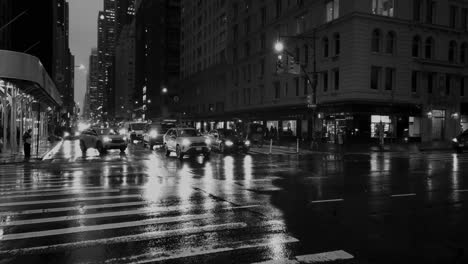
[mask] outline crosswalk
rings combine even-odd
[[[79,177],[64,177],[64,173],[54,173],[48,170],[11,166],[0,166],[0,263],[40,263],[52,258],[58,263],[149,263],[171,261],[183,263],[187,260],[211,258],[207,263],[213,263],[214,259],[234,259],[234,263],[245,263],[263,260],[265,255],[257,252],[273,252],[280,255],[285,248],[294,246],[300,241],[288,232],[285,223],[281,221],[263,218],[251,211],[260,206],[259,204],[234,204],[211,196],[183,183],[172,183],[168,181],[148,181],[144,188],[132,188],[116,184],[112,186],[103,184],[103,176],[91,170]],[[81,177],[91,177],[87,182]],[[113,177],[112,170],[107,177]]]

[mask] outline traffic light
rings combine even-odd
[[[276,65],[276,73],[283,73],[285,71],[284,66],[285,66],[283,62],[283,57],[284,57],[281,53],[279,56],[278,54]]]

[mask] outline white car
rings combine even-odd
[[[98,128],[94,129],[89,129],[82,132],[80,136],[80,147],[83,153],[89,148],[96,148],[101,154],[105,153],[109,149],[120,149],[121,152],[125,152],[127,145],[127,139],[125,136],[117,134],[113,129],[107,128]]]
[[[211,151],[210,147],[211,143],[209,139],[205,137],[198,133],[196,129],[192,128],[172,128],[167,131],[163,138],[164,144],[164,148],[166,152],[166,156],[170,156],[170,152],[175,152],[178,158],[182,160],[185,155],[189,155],[191,156],[196,155],[203,154],[205,158],[209,158]]]

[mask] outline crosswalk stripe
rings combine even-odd
[[[62,250],[66,249],[70,249],[90,247],[102,245],[106,245],[120,243],[126,243],[142,241],[160,238],[195,234],[200,233],[239,229],[247,227],[247,224],[242,222],[236,222],[232,223],[228,223],[215,225],[209,225],[197,227],[191,227],[179,229],[148,232],[144,233],[100,239],[74,242],[44,246],[25,248],[6,250],[1,250],[0,255],[11,254],[9,255],[26,254],[30,254]]]
[[[60,203],[71,202],[87,201],[100,200],[118,199],[131,198],[141,198],[141,195],[122,195],[118,196],[114,196],[92,197],[84,197],[74,198],[60,199],[48,200],[30,201],[16,202],[4,203],[0,203],[0,207],[7,207],[12,206],[27,205],[48,204]]]
[[[87,191],[79,190],[78,194],[76,191],[74,192],[69,191],[65,192],[61,192],[43,193],[27,195],[18,195],[2,196],[3,199],[25,198],[38,197],[62,196],[77,195],[95,194],[98,193],[116,193],[122,191],[119,189],[105,189],[101,190],[95,190]]]
[[[78,181],[76,180],[58,180],[60,179],[54,180],[47,180],[37,179],[39,180],[27,181],[20,180],[8,181],[0,182],[0,186],[12,185],[23,184],[58,184],[73,183]]]
[[[24,192],[27,192],[37,190],[41,190],[39,189],[33,189],[36,188],[44,188],[55,189],[72,188],[76,188],[78,187],[73,187],[72,183],[66,183],[64,184],[46,184],[46,186],[39,184],[32,184],[22,185],[20,184],[8,186],[2,186],[6,188],[0,188],[0,192],[19,191],[19,188],[23,188]],[[81,185],[80,183],[80,186],[84,188],[95,186],[94,184],[85,184]]]
[[[134,227],[157,224],[161,224],[177,222],[190,221],[210,218],[214,218],[215,214],[209,213],[207,214],[190,215],[186,215],[171,217],[166,217],[126,222],[96,225],[86,226],[82,226],[66,228],[54,229],[50,230],[29,232],[22,233],[10,234],[0,236],[0,241],[5,241],[23,239],[27,239],[57,235],[61,235],[85,232],[96,231]]]
[[[151,263],[161,261],[165,261],[178,259],[199,256],[233,251],[238,250],[272,246],[277,245],[299,242],[299,240],[293,237],[287,236],[284,238],[274,239],[259,239],[236,242],[228,244],[224,244],[224,247],[219,247],[219,245],[212,245],[194,248],[189,248],[181,250],[168,251],[156,253],[149,253],[149,255],[154,255],[152,256],[161,255],[154,258],[133,262],[141,264],[146,263]]]
[[[338,251],[333,251],[321,253],[306,255],[296,256],[296,259],[302,263],[319,263],[332,262],[340,260],[347,260],[352,259],[355,257],[354,256],[342,250],[336,250]]]
[[[30,190],[26,189],[14,191],[10,191],[4,192],[0,190],[0,195],[10,195],[17,194],[36,193],[51,192],[70,191],[78,191],[95,190],[102,189],[106,188],[102,186],[98,187],[87,187],[83,186],[83,188],[76,187],[62,188],[63,187],[56,188],[38,189],[34,189]]]
[[[131,210],[112,212],[101,213],[91,214],[84,214],[72,215],[56,217],[33,219],[3,222],[0,222],[0,227],[14,226],[35,224],[56,222],[77,220],[86,219],[91,219],[111,217],[122,216],[139,215],[144,214],[147,216],[165,212],[174,211],[182,208],[179,206],[171,206],[173,207],[159,208],[146,208]],[[244,209],[258,207],[258,205],[252,205],[248,206],[241,206],[220,208],[220,210],[229,210]]]

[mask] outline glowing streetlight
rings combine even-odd
[[[282,42],[278,41],[275,43],[274,49],[275,47],[275,51],[280,52],[282,52],[284,49],[284,44]]]
[[[165,94],[169,91],[168,90],[165,86],[163,89],[162,87],[162,93]]]

